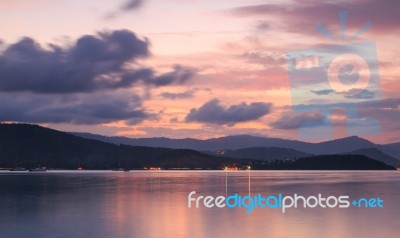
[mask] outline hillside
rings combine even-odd
[[[71,134],[85,138],[94,139],[117,144],[121,143],[130,145],[139,146],[160,147],[178,149],[191,149],[201,151],[214,151],[224,149],[234,150],[252,147],[280,147],[284,148],[299,147],[304,147],[306,148],[309,143],[292,140],[281,139],[277,138],[267,138],[248,135],[239,135],[214,138],[203,140],[190,138],[180,139],[174,139],[162,137],[152,138],[136,138],[118,137],[114,136],[112,137],[104,136],[88,133],[71,133]]]
[[[375,148],[396,159],[400,159],[400,143],[396,143],[385,145],[381,145],[375,144],[365,139],[355,136],[338,139],[317,143],[312,143],[293,140],[274,138],[269,138],[247,135],[225,136],[227,137],[214,138],[202,140],[190,138],[183,139],[157,138],[138,138],[116,137],[110,137],[86,133],[71,133],[71,134],[90,139],[94,139],[117,144],[124,144],[138,146],[160,147],[178,149],[191,149],[201,151],[235,150],[256,147],[275,147],[292,149],[309,154],[333,154],[350,153],[358,150],[370,148]]]
[[[364,155],[368,157],[384,163],[395,167],[399,167],[400,165],[400,160],[397,159],[390,156],[375,148],[365,148],[367,149],[362,149],[351,152],[350,154],[353,154]]]
[[[180,149],[176,150],[163,148],[137,147],[107,143],[95,140],[81,138],[67,133],[54,130],[34,125],[20,124],[0,124],[0,167],[9,168],[20,166],[31,168],[39,165],[52,168],[74,169],[81,167],[88,169],[110,169],[119,167],[130,168],[156,167],[173,168],[219,168],[224,166],[228,159],[216,159],[208,155],[192,150]]]
[[[260,165],[252,166],[256,169],[286,170],[396,170],[394,167],[387,165],[382,162],[374,160],[362,155],[352,155],[349,154],[345,155],[324,155],[302,158],[297,160],[287,161],[275,161],[264,165]]]
[[[293,159],[312,156],[310,154],[306,153],[292,149],[287,148],[271,147],[254,147],[250,148],[247,148],[235,150],[225,150],[218,154],[224,157],[234,158],[241,159],[252,159],[265,161],[280,160],[289,159]]]
[[[386,154],[390,156],[400,160],[400,142],[398,143],[394,143],[383,145],[378,145],[377,148],[382,151]]]
[[[142,169],[146,167],[160,167],[164,169],[184,168],[189,169],[220,169],[226,166],[231,166],[243,168],[250,164],[254,169],[387,169],[391,167],[362,155],[345,154],[341,155],[313,156],[293,149],[271,147],[267,148],[249,148],[230,151],[222,157],[218,155],[211,155],[189,149],[156,148],[143,146],[118,145],[92,139],[87,139],[66,133],[34,125],[22,124],[0,124],[0,168],[11,168],[19,166],[27,168],[33,168],[39,166],[45,166],[49,168],[64,169],[75,169],[81,167],[85,169],[113,169],[117,168],[134,169]],[[375,151],[375,155],[379,155],[381,160],[383,158],[379,151]],[[240,137],[227,138],[234,141]],[[385,157],[388,162],[389,157]],[[396,162],[392,158],[391,162]],[[299,158],[304,156],[308,158]]]

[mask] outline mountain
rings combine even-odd
[[[85,138],[94,139],[117,144],[124,144],[138,146],[160,147],[178,149],[191,149],[201,151],[214,151],[222,149],[230,149],[232,150],[253,147],[283,147],[296,146],[300,147],[309,143],[275,138],[268,138],[246,135],[239,135],[222,137],[203,140],[189,138],[181,139],[172,139],[163,137],[153,138],[138,138],[116,137],[110,137],[86,133],[80,133],[72,132],[71,134]]]
[[[94,139],[117,144],[124,144],[138,146],[160,147],[178,149],[191,149],[199,151],[237,150],[253,147],[275,147],[292,149],[309,154],[334,154],[349,153],[357,150],[369,148],[376,148],[395,158],[400,159],[400,143],[384,145],[377,145],[365,139],[355,136],[348,137],[324,142],[316,143],[300,142],[302,141],[273,138],[269,138],[245,135],[228,136],[224,137],[201,140],[189,138],[183,139],[155,138],[138,138],[116,137],[110,137],[84,133],[73,133],[71,134],[90,139]]]
[[[395,168],[384,163],[379,161],[374,160],[362,155],[354,155],[348,154],[346,155],[322,155],[310,157],[303,158],[293,161],[267,165],[271,169],[299,170],[395,170]]]
[[[378,161],[371,162],[366,156],[349,154],[318,156],[296,159],[300,156],[306,156],[307,154],[296,150],[283,148],[250,148],[233,152],[232,157],[223,157],[216,155],[211,155],[189,149],[181,149],[159,148],[141,146],[119,145],[92,139],[88,139],[55,130],[34,125],[22,124],[0,124],[0,168],[11,168],[19,166],[29,168],[33,168],[39,165],[59,169],[75,169],[79,167],[86,169],[111,169],[115,168],[140,169],[147,167],[160,167],[164,169],[184,168],[189,169],[220,169],[227,166],[243,168],[250,164],[255,169],[388,169],[389,167]],[[252,139],[259,141],[257,137],[239,136],[238,137],[224,138],[224,140],[214,139],[219,142],[218,146],[226,145],[227,141],[231,143],[243,138]],[[241,159],[247,153],[249,158]],[[197,143],[201,140],[192,140]],[[177,140],[169,140],[173,142]],[[276,158],[280,160],[272,160]]]
[[[292,149],[275,147],[250,147],[252,148],[247,148],[235,150],[226,150],[218,151],[218,155],[225,157],[241,159],[252,159],[266,161],[278,160],[289,159],[295,159],[305,157],[310,157],[311,154],[306,153]]]
[[[152,148],[135,146],[119,145],[75,136],[68,133],[58,131],[34,125],[22,124],[0,124],[0,168],[9,168],[20,166],[28,168],[32,168],[40,165],[52,168],[74,169],[81,167],[88,169],[110,169],[119,167],[130,168],[156,167],[171,168],[213,168],[215,169],[223,167],[233,161],[229,159],[216,158],[193,150],[183,149]]]
[[[365,148],[375,147],[375,144],[365,139],[355,136],[350,136],[352,137],[348,137],[329,141],[317,143],[312,145],[313,149],[312,150],[314,154],[335,154],[348,152]]]
[[[394,166],[395,167],[399,167],[400,165],[400,160],[394,158],[390,156],[375,148],[365,148],[367,149],[362,149],[351,152],[350,154],[354,154],[363,155],[378,161],[380,161],[388,165]]]
[[[381,145],[377,145],[377,148],[382,151],[386,154],[398,159],[400,159],[400,143],[393,143],[391,144]]]

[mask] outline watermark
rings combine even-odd
[[[281,194],[265,196],[261,194],[258,194],[254,196],[242,196],[237,193],[229,196],[209,196],[197,195],[197,191],[193,191],[188,194],[187,202],[188,200],[188,208],[198,208],[202,207],[207,208],[228,208],[232,209],[239,208],[245,209],[246,213],[252,212],[255,209],[261,208],[262,209],[280,209],[284,215],[289,209],[304,208],[321,208],[330,209],[337,208],[344,209],[352,207],[361,208],[379,209],[384,207],[384,200],[379,197],[375,198],[368,198],[350,199],[350,197],[346,195],[336,196],[330,196],[326,197],[321,194],[314,196],[302,196],[297,194],[289,195],[283,195]]]
[[[311,117],[304,117],[299,124],[299,138],[303,140],[328,140],[334,137],[335,112],[339,109],[344,111],[345,117],[340,120],[346,129],[344,136],[351,135],[380,134],[380,121],[368,115],[361,115],[360,109],[380,100],[381,93],[376,45],[374,41],[356,42],[357,38],[373,26],[369,20],[359,31],[351,35],[346,35],[347,12],[339,12],[340,24],[340,36],[335,36],[321,25],[317,25],[316,30],[334,43],[318,48],[291,51],[287,53],[288,70],[291,92],[293,113],[300,115],[319,115]]]

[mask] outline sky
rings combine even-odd
[[[400,117],[399,46],[400,2],[396,0],[366,0],[340,1],[294,0],[288,1],[230,0],[213,1],[209,0],[80,0],[60,1],[44,0],[3,0],[0,4],[0,92],[0,121],[33,123],[59,130],[131,137],[210,138],[241,134],[318,141],[356,135],[378,143],[391,143],[400,141]]]

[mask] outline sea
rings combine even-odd
[[[0,172],[0,238],[176,238],[203,238],[207,237],[220,238],[323,238],[398,238],[400,233],[400,171],[205,171],[132,171],[128,172],[110,171],[50,171],[44,172]],[[296,209],[293,205],[283,212],[280,198],[294,196],[331,198],[330,202],[333,207],[313,207],[313,199],[305,208],[301,199]],[[248,199],[242,201],[231,199],[231,205],[237,202],[236,207],[219,207],[210,202],[210,209],[204,205],[204,198],[208,196],[213,198],[234,196]],[[256,206],[250,212],[248,208],[257,196],[270,199],[270,207]],[[348,197],[349,207],[342,208],[335,204],[335,199],[341,196]],[[189,209],[189,195],[192,191],[193,200]],[[201,195],[199,202],[196,208],[196,201]],[[353,205],[353,200],[360,203]]]

